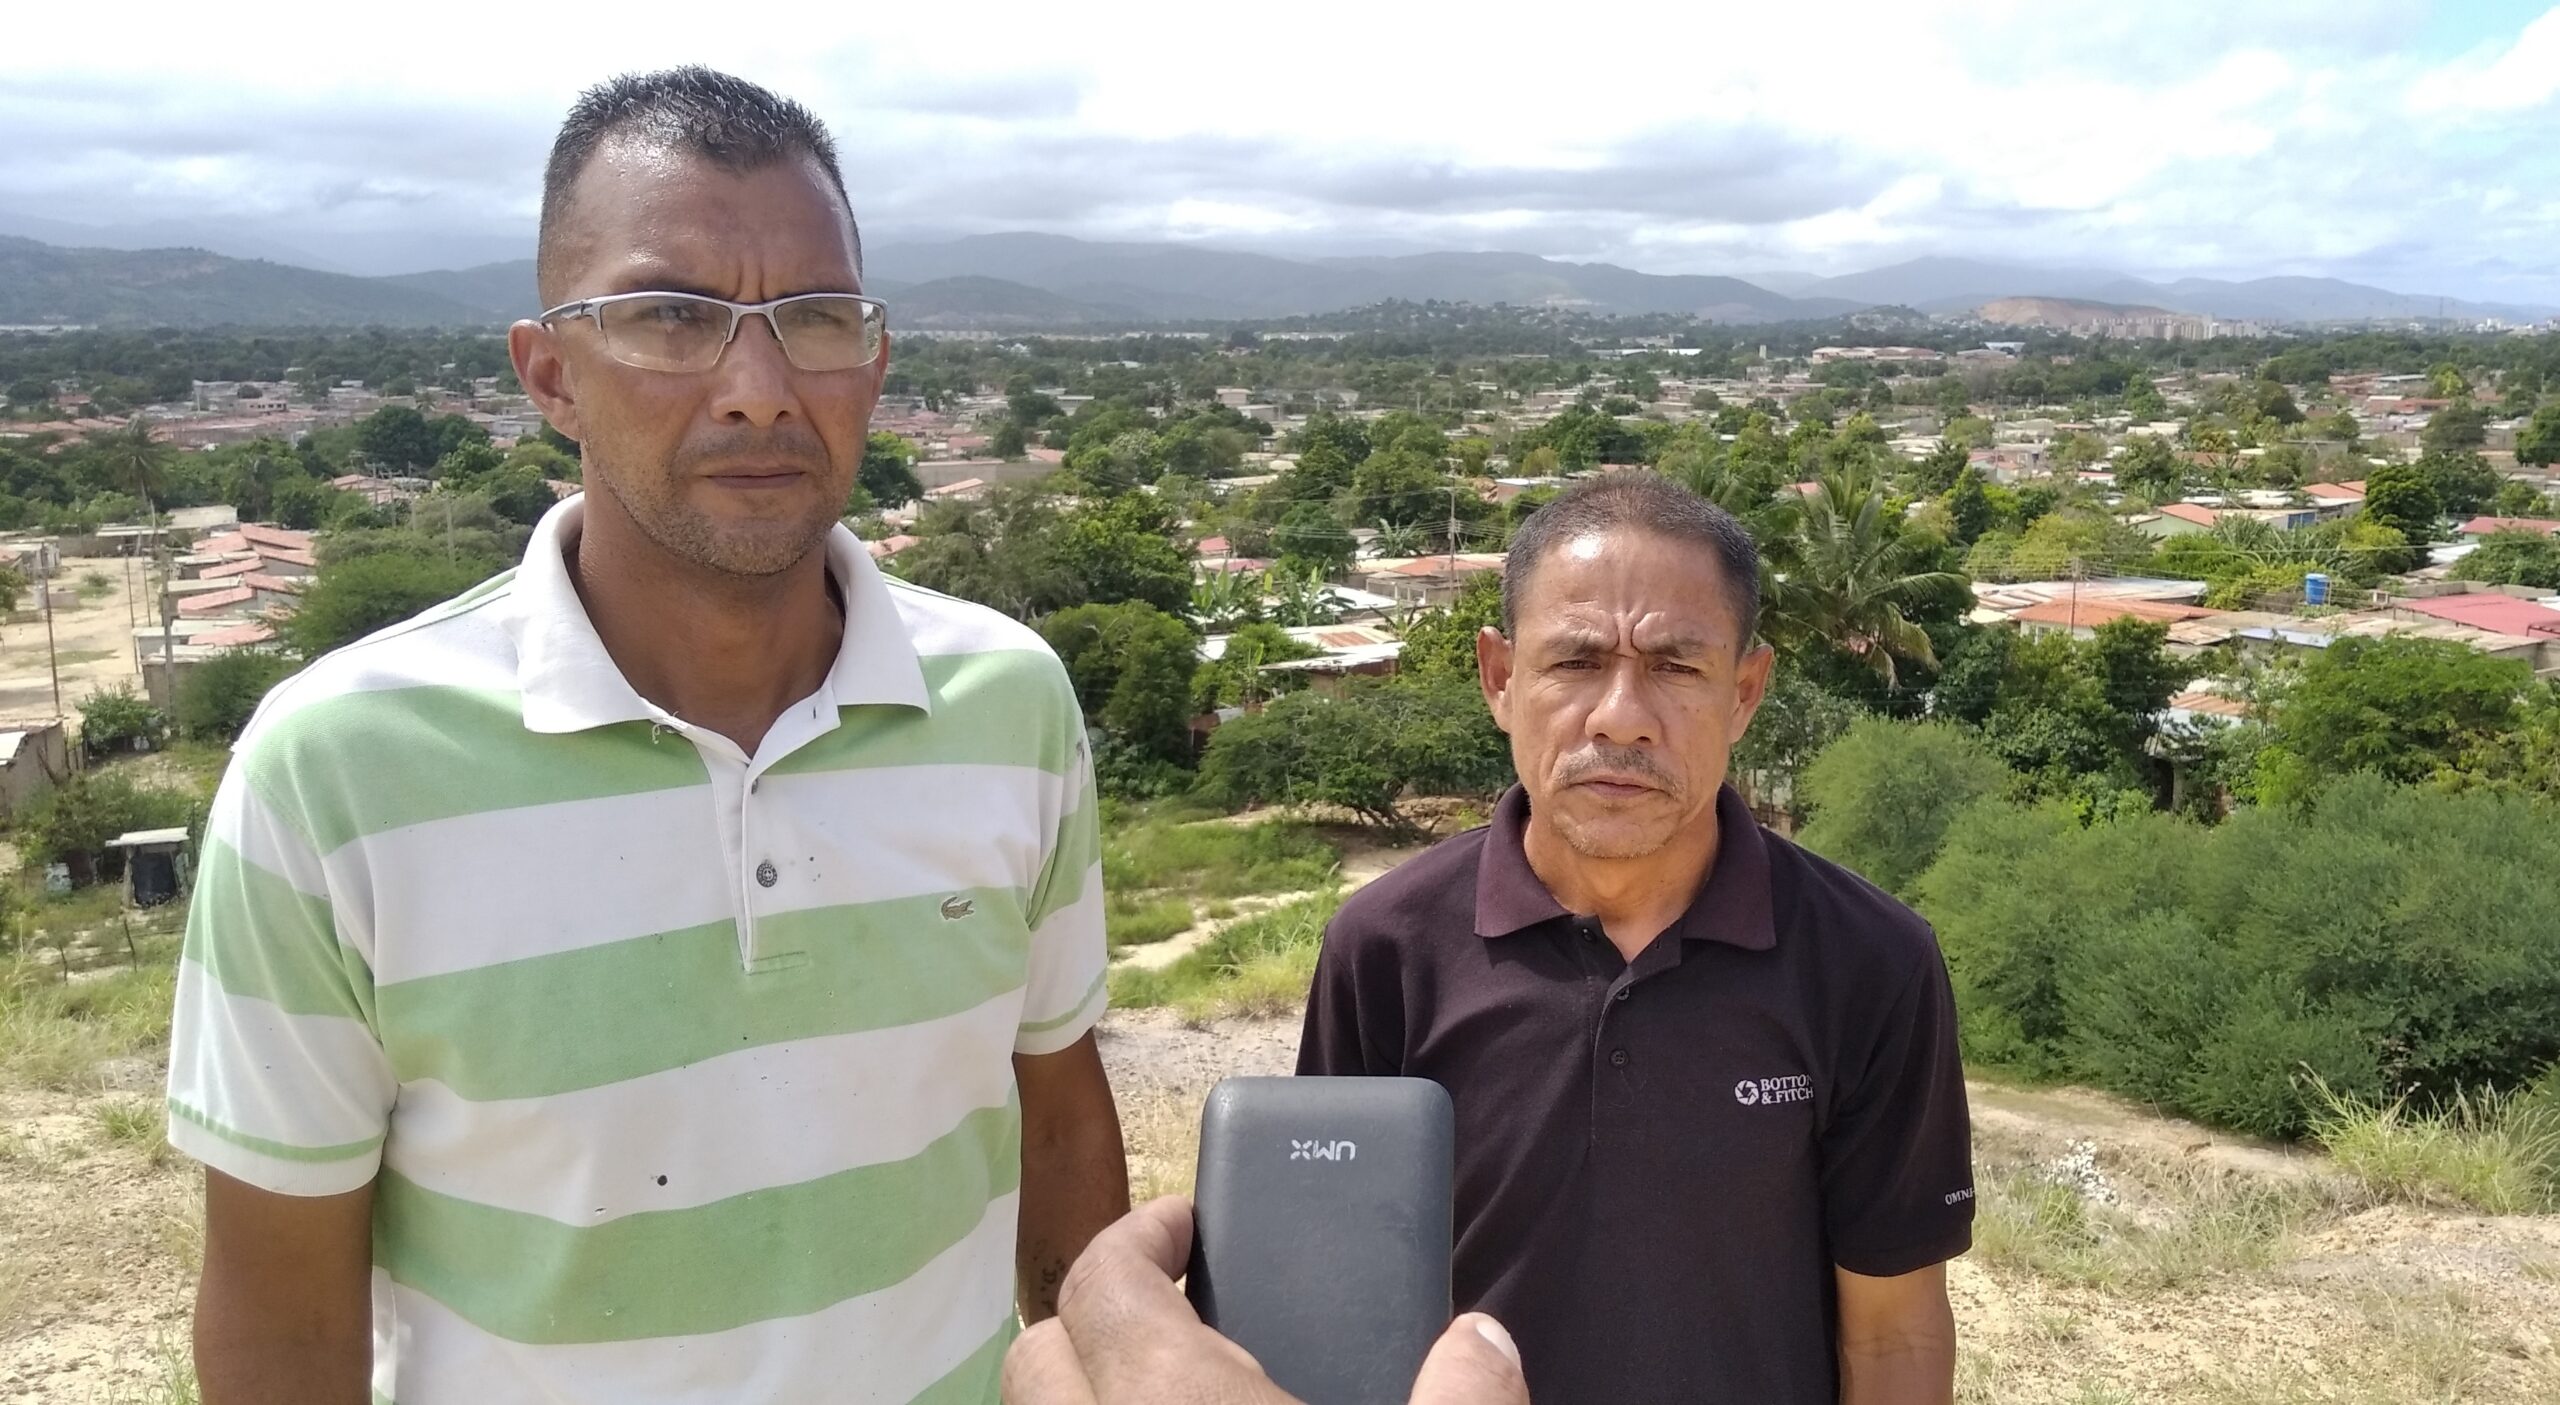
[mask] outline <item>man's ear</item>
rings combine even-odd
[[[1513,674],[1513,645],[1496,629],[1487,627],[1480,630],[1474,641],[1480,686],[1496,725],[1507,733],[1506,701]]]
[[[509,351],[519,382],[553,430],[570,439],[584,441],[575,393],[556,331],[533,320],[519,320],[511,326],[508,336]]]
[[[1736,671],[1736,712],[1732,735],[1738,739],[1747,728],[1765,697],[1774,662],[1774,653],[1770,645],[1760,644],[1748,650],[1738,664]]]

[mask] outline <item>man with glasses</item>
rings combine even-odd
[[[196,1357],[207,1402],[991,1400],[1016,1319],[1048,1316],[1067,1263],[1127,1205],[1119,1126],[1093,1040],[1105,969],[1097,831],[1084,728],[1062,669],[1031,632],[991,612],[885,579],[839,522],[889,354],[882,304],[863,295],[858,235],[828,135],[806,110],[735,78],[691,68],[609,82],[579,100],[546,172],[538,275],[547,312],[509,334],[518,375],[552,424],[582,445],[586,491],[543,519],[519,569],[316,663],[267,698],[214,802],[182,966],[169,1087],[172,1141],[208,1166]]]

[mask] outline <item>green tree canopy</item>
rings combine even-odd
[[[2546,467],[2560,462],[2560,400],[2537,409],[2530,419],[2519,431],[2516,443],[2517,459],[2522,464]]]
[[[283,628],[284,637],[306,658],[315,657],[406,619],[475,585],[489,574],[485,562],[468,557],[449,559],[442,555],[392,549],[326,564],[303,595],[302,603]]]
[[[2492,658],[2458,642],[2399,636],[2336,638],[2278,692],[2273,709],[2274,742],[2259,758],[2261,799],[2276,802],[2299,799],[2324,780],[2369,770],[2400,784],[2425,780],[2456,767],[2465,754],[2510,727],[2531,674],[2522,661]]]
[[[2479,453],[2470,451],[2449,451],[2424,454],[2415,465],[2428,479],[2443,514],[2458,519],[2470,517],[2486,507],[2502,485],[2502,478]]]
[[[2434,412],[2420,432],[2421,449],[2424,455],[2458,454],[2478,450],[2486,441],[2487,413],[2467,400],[2458,401]]]
[[[919,455],[915,445],[901,436],[886,432],[874,432],[869,435],[856,483],[881,507],[900,507],[921,497],[924,490],[913,467]]]
[[[2368,520],[2398,531],[2413,546],[2435,541],[2444,510],[2430,474],[2415,465],[2390,464],[2374,468],[2368,475],[2362,515]]]
[[[1424,611],[1407,623],[1401,633],[1403,645],[1399,660],[1399,672],[1462,678],[1472,684],[1477,678],[1475,641],[1482,628],[1501,628],[1501,573],[1488,571],[1469,576],[1454,599],[1445,607]]]
[[[1140,759],[1180,763],[1188,760],[1193,672],[1198,664],[1198,640],[1185,622],[1146,603],[1130,602],[1076,606],[1041,620],[1040,633],[1065,664],[1087,718],[1103,729],[1111,743]]]
[[[1957,814],[1971,804],[2000,794],[2008,782],[2008,770],[1970,731],[1945,723],[1869,718],[1858,721],[1813,760],[1802,776],[1803,804],[1811,818],[1800,837],[1805,846],[1849,867],[1887,891],[1906,892],[1936,856],[1939,844]]]
[[[2529,586],[2541,589],[2560,590],[2560,541],[2535,531],[2508,531],[2492,533],[2461,559],[2455,568],[2463,579],[2486,583]]]
[[[1181,615],[1190,600],[1193,570],[1189,551],[1174,540],[1175,525],[1165,505],[1147,494],[1132,494],[1104,503],[1088,504],[1059,518],[1056,558],[1060,567],[1082,585],[1085,600],[1099,605],[1138,600],[1170,615]]]
[[[2183,494],[2189,474],[2186,465],[2167,441],[2156,435],[2143,434],[2129,437],[2114,466],[2117,484],[2125,490],[2155,504],[2174,502]]]

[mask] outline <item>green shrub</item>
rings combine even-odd
[[[206,801],[193,793],[140,787],[121,773],[109,771],[82,774],[47,794],[26,812],[19,824],[19,842],[27,857],[38,866],[62,861],[71,867],[75,880],[100,881],[122,875],[121,852],[107,849],[109,842],[127,831],[168,828],[198,829],[208,807]]]
[[[1918,905],[1937,927],[1956,990],[1968,1057],[2041,1076],[2081,1079],[2251,1134],[2300,1136],[2320,1110],[2312,1082],[2374,1105],[2405,1097],[2422,1108],[2530,1083],[2560,1056],[2560,931],[2549,919],[2549,874],[2560,870],[2560,822],[2526,800],[2482,791],[2451,793],[2359,776],[2314,792],[2303,808],[2246,808],[2213,829],[2150,812],[2084,823],[2064,805],[1977,804],[1950,827],[1938,858],[1914,886]]]
[[[227,650],[197,665],[181,679],[174,702],[174,717],[181,734],[194,741],[223,742],[235,740],[254,714],[258,705],[275,685],[298,670],[297,662],[281,655],[245,649]]]
[[[2001,793],[2010,773],[1971,732],[1947,723],[1904,721],[1873,717],[1858,721],[1815,758],[1802,777],[1803,800],[1812,818],[1800,837],[1803,843],[1891,892],[1904,893],[1929,864],[1954,817],[1973,802]]]
[[[463,593],[489,575],[485,561],[465,554],[453,558],[411,550],[385,550],[329,560],[303,595],[301,603],[284,628],[287,639],[307,658],[315,657],[418,614],[429,607]]]
[[[137,739],[155,742],[167,732],[168,719],[146,699],[134,693],[130,687],[122,684],[94,693],[79,705],[81,742],[94,754],[124,749]]]
[[[1354,680],[1338,696],[1309,690],[1278,698],[1262,711],[1232,720],[1214,732],[1201,768],[1201,792],[1231,806],[1259,803],[1312,803],[1339,806],[1368,822],[1392,829],[1407,828],[1394,803],[1409,791],[1428,794],[1492,794],[1510,783],[1509,743],[1494,725],[1473,682],[1451,674]]]

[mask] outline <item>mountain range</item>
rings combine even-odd
[[[925,329],[1067,330],[1272,319],[1322,314],[1394,299],[1549,307],[1612,315],[1671,314],[1739,324],[1823,320],[1882,305],[1961,314],[2001,298],[2052,298],[2153,307],[2226,319],[2297,323],[2430,318],[2538,320],[2552,311],[2411,295],[2326,278],[2276,277],[2239,281],[2187,278],[2161,284],[2106,270],[1926,258],[1840,277],[1769,273],[1785,292],[1735,277],[1655,274],[1515,253],[1461,252],[1300,259],[1185,244],[1097,242],[1025,232],[881,247],[868,255],[869,288],[893,303],[892,325]],[[0,324],[491,327],[538,310],[531,259],[382,277],[361,277],[189,248],[81,249],[0,235]]]

